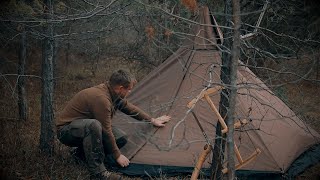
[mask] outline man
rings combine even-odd
[[[122,167],[128,166],[130,162],[128,158],[121,154],[120,149],[126,142],[122,133],[118,130],[112,128],[112,119],[117,109],[121,110],[124,113],[138,120],[145,120],[150,121],[154,126],[163,127],[170,120],[170,116],[162,116],[158,118],[153,118],[143,111],[126,100],[126,96],[130,93],[136,81],[134,77],[129,73],[123,70],[118,70],[112,74],[108,82],[83,90],[78,93],[70,100],[65,108],[64,108],[56,122],[58,139],[65,145],[73,147],[78,147],[78,152],[83,153],[86,159],[91,179],[114,179],[116,175],[107,172],[104,163],[105,155],[112,154],[118,164]]]

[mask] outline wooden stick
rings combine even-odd
[[[195,167],[192,174],[191,179],[192,180],[196,180],[198,178],[200,170],[204,162],[208,155],[211,151],[212,150],[212,146],[207,144],[204,147],[204,149],[201,154]]]
[[[244,159],[243,163],[239,163],[238,166],[237,164],[235,168],[236,170],[239,169],[244,166],[248,164],[256,158],[261,152],[261,151],[258,147],[255,152],[245,160]],[[225,174],[228,172],[228,168],[224,168],[222,171],[224,175]]]
[[[210,88],[205,91],[203,91],[196,97],[198,98],[195,98],[187,104],[187,107],[190,108],[195,104],[196,104],[198,100],[202,99],[206,93],[208,94],[212,94],[220,90],[221,89],[223,88],[221,86],[217,86],[219,87]]]
[[[209,95],[215,93],[220,90],[224,88],[222,86],[218,86],[216,87],[207,89],[205,92],[205,93]]]
[[[243,162],[243,160],[240,153],[238,148],[234,142],[234,150],[237,158],[240,164],[244,163]]]
[[[223,129],[221,131],[223,135],[225,133],[228,132],[228,128],[224,120],[221,116],[217,109],[210,98],[208,94],[204,94],[204,96],[211,108],[217,116],[220,123]]]

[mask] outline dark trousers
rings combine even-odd
[[[87,161],[88,168],[91,174],[96,174],[105,171],[106,169],[104,164],[105,156],[112,153],[112,149],[111,144],[108,137],[102,130],[101,124],[98,120],[94,119],[78,119],[80,120],[75,120],[70,123],[64,126],[57,132],[60,142],[68,146],[74,147],[78,147],[82,151],[84,152],[85,157]],[[118,147],[120,148],[126,144],[125,133],[116,128],[112,127],[112,131],[115,137]]]

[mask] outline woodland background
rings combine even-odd
[[[177,0],[119,0],[115,1],[105,0],[8,0],[0,2],[0,118],[1,122],[0,171],[1,179],[87,179],[89,174],[83,164],[77,164],[69,154],[69,149],[55,140],[46,145],[39,136],[44,128],[40,126],[46,119],[54,119],[55,115],[60,112],[68,100],[78,91],[103,82],[115,69],[124,68],[133,73],[139,81],[181,46],[184,36],[190,29],[190,22],[185,19],[192,19],[197,6],[208,5],[220,25],[225,25],[224,0],[209,1]],[[316,0],[271,0],[255,37],[241,45],[241,59],[301,118],[320,133],[320,56],[319,52],[320,42],[320,3]],[[240,0],[241,10],[241,34],[252,32],[265,1]],[[296,179],[317,179],[320,175],[320,165],[318,164],[301,175]],[[45,85],[49,85],[49,101],[52,101],[52,111],[43,112],[44,101],[42,97]],[[46,137],[55,136],[54,131]],[[189,178],[183,175],[176,179]],[[224,37],[232,37],[227,32]],[[42,114],[49,112],[48,118]],[[166,174],[159,179],[167,179]],[[19,105],[25,108],[19,110]]]

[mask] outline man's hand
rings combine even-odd
[[[166,122],[170,121],[171,117],[166,115],[164,115],[162,116],[157,118],[153,118],[151,119],[151,123],[155,126],[160,127],[164,127]]]
[[[128,158],[121,154],[116,160],[118,164],[122,167],[127,167],[128,166],[130,162]]]

